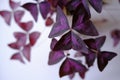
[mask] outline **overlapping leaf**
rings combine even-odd
[[[51,65],[55,64],[61,61],[65,56],[63,51],[61,50],[57,51],[53,51],[53,50],[49,53],[49,57],[48,64]],[[54,38],[53,37],[51,44],[51,49],[53,49],[55,45],[57,42],[58,41]]]
[[[9,0],[10,7],[14,10],[20,6],[20,2],[15,2],[11,0]]]
[[[87,49],[85,44],[82,40],[78,35],[71,31],[69,31],[69,32],[62,36],[62,37],[56,44],[53,50],[66,50],[73,49],[79,51],[81,51],[87,53],[88,50]]]

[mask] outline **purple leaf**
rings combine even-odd
[[[29,22],[20,22],[19,25],[21,28],[27,32],[28,32],[32,29],[33,25],[33,22],[31,21],[27,21]]]
[[[41,14],[44,19],[46,19],[48,14],[50,11],[50,3],[46,1],[42,1],[44,2],[39,3],[39,7]]]
[[[65,15],[59,6],[58,5],[57,10],[56,23],[54,24],[52,29],[49,35],[49,39],[50,38],[56,37],[62,34],[69,29],[69,25],[67,19]]]
[[[106,67],[109,61],[112,60],[116,55],[117,57],[117,54],[112,52],[111,52],[104,51],[98,54],[98,58],[97,63],[98,61],[98,67],[100,71],[103,71],[105,67]]]
[[[74,13],[77,7],[80,5],[81,1],[79,0],[72,0],[68,2],[66,6],[67,10],[71,13]]]
[[[27,3],[22,6],[22,7],[29,11],[33,17],[36,22],[37,22],[38,18],[38,11],[37,4],[35,3]]]
[[[114,46],[117,46],[120,41],[120,30],[118,29],[116,29],[111,32],[111,36],[114,41]]]
[[[20,6],[20,2],[14,2],[13,0],[9,0],[10,6],[13,10],[14,10]]]
[[[52,18],[50,17],[49,16],[46,20],[45,26],[46,25],[47,26],[51,26],[54,22]]]
[[[82,3],[84,7],[88,14],[89,15],[91,16],[88,4],[88,0],[82,0]]]
[[[87,69],[84,65],[80,63],[80,62],[70,58],[66,58],[66,59],[62,64],[60,68],[59,73],[60,77],[61,77],[72,74],[76,72],[78,72],[82,75],[84,75],[86,73]]]
[[[72,48],[73,49],[78,51],[85,52],[85,53],[88,52],[88,51],[85,44],[79,36],[74,33],[70,31],[69,32],[62,36],[62,37],[56,44],[53,50],[68,50]]]
[[[22,38],[26,37],[26,34],[22,32],[14,32],[14,37],[18,40]]]
[[[100,49],[103,45],[105,41],[106,37],[107,36],[100,36],[102,37],[98,37],[94,39],[92,38],[84,40],[84,41],[89,48],[91,49],[100,50]]]
[[[30,61],[31,50],[31,46],[28,44],[29,45],[25,45],[22,51],[24,57],[29,61]]]
[[[49,65],[53,65],[61,61],[65,56],[63,51],[51,51],[49,54],[49,58],[48,63]]]
[[[29,35],[30,45],[33,46],[34,46],[40,35],[40,32],[35,31],[37,32],[33,32]]]
[[[17,60],[21,62],[22,63],[24,63],[23,59],[20,53],[19,52],[14,54],[13,54],[11,58],[11,60]]]
[[[53,50],[53,49],[55,46],[57,42],[58,41],[54,38],[53,38],[50,45],[51,50]]]
[[[73,27],[73,29],[77,31],[82,34],[92,36],[98,36],[98,32],[93,24],[89,19],[88,21],[86,21],[82,23],[80,23],[80,22],[75,24]]]
[[[8,25],[10,25],[12,15],[10,11],[0,11],[0,14]]]
[[[85,56],[86,63],[88,67],[91,67],[93,64],[97,55],[96,54],[96,53],[91,50],[89,50],[88,54],[84,54]]]
[[[70,80],[71,80],[75,77],[75,73],[73,73],[69,75]]]
[[[88,0],[89,2],[95,10],[99,13],[102,11],[102,5],[103,1],[101,0]]]
[[[24,14],[24,11],[20,10],[18,10],[14,12],[14,16],[16,23],[18,23],[19,24]]]

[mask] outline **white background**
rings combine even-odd
[[[52,66],[48,66],[47,62],[48,60],[48,56],[50,49],[49,50],[50,39],[48,39],[48,35],[50,30],[50,28],[46,28],[44,24],[45,22],[41,17],[39,14],[39,19],[37,23],[34,24],[34,29],[31,30],[34,31],[40,31],[42,34],[37,43],[32,49],[31,56],[31,62],[24,61],[27,63],[25,64],[23,64],[18,61],[16,61],[10,60],[10,58],[16,51],[8,47],[7,44],[8,44],[15,41],[13,34],[13,32],[18,31],[22,31],[16,24],[14,20],[15,19],[12,19],[11,26],[8,26],[4,21],[2,17],[0,15],[0,80],[69,80],[69,78],[67,77],[59,78],[59,73],[58,73],[61,62],[59,64]],[[107,35],[107,38],[105,43],[103,47],[102,46],[102,50],[118,52],[118,56],[116,57],[111,61],[110,61],[108,65],[103,72],[99,72],[99,71],[96,64],[92,67],[90,69],[87,73],[86,76],[85,80],[119,80],[120,78],[120,42],[117,47],[113,48],[113,41],[110,36],[110,31],[117,28],[118,29],[120,29],[120,4],[116,1],[118,0],[107,0],[105,1],[109,1],[110,4],[109,5],[104,7],[102,12],[101,14],[97,14],[93,9],[91,9],[92,15],[92,19],[95,23],[96,27],[100,33],[100,35]],[[3,10],[11,10],[8,3],[8,0],[2,0],[0,3],[0,11]],[[29,13],[30,12],[26,12],[23,20],[21,21],[24,21],[33,20],[33,19]],[[76,74],[77,76],[73,79],[76,80],[83,80],[79,78],[78,74]],[[107,19],[108,21],[103,23],[101,22],[103,18]],[[22,3],[20,4],[22,4],[27,0],[21,0]]]

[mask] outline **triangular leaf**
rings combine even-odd
[[[18,23],[19,24],[24,14],[24,11],[20,10],[18,10],[14,12],[14,16],[16,23]]]
[[[53,65],[61,61],[65,56],[63,51],[51,51],[49,54],[49,58],[48,63],[49,65]]]
[[[27,3],[22,6],[22,7],[29,11],[33,17],[36,22],[38,19],[38,11],[37,4],[35,3]]]
[[[40,32],[34,31],[36,32],[32,32],[29,36],[30,44],[32,46],[34,46],[34,45],[38,39],[40,35]]]
[[[98,36],[98,32],[93,24],[89,19],[88,21],[81,23],[79,23],[74,26],[73,25],[73,29],[77,31],[82,34],[92,36]]]
[[[50,11],[50,3],[46,1],[42,1],[44,2],[39,3],[39,7],[41,14],[44,19],[46,19],[48,14]]]
[[[13,10],[14,10],[20,6],[20,2],[14,2],[13,0],[9,0],[10,6]]]
[[[46,25],[47,26],[51,26],[54,22],[52,18],[50,17],[49,16],[46,20],[45,26]]]
[[[23,59],[20,53],[18,53],[20,52],[16,53],[11,56],[11,60],[17,60],[21,62],[22,63],[24,63]]]
[[[28,32],[32,29],[33,25],[33,22],[31,21],[27,21],[29,22],[20,22],[19,25],[21,28],[27,32]]]
[[[117,57],[117,54],[113,52],[104,51],[98,54],[98,58],[97,63],[98,61],[98,67],[100,71],[103,71],[106,66],[107,66],[108,62],[114,58],[116,55]]]
[[[85,74],[87,70],[87,68],[82,64],[80,62],[70,58],[66,58],[66,59],[62,64],[60,68],[59,73],[60,77],[61,77],[75,73],[75,72],[79,72],[81,74]]]
[[[103,0],[88,0],[89,2],[95,10],[99,13],[102,11],[102,6]]]
[[[25,45],[23,48],[22,52],[24,57],[29,61],[30,61],[31,50],[31,46],[28,44],[29,45]]]
[[[10,11],[0,11],[0,15],[2,16],[6,23],[6,24],[10,25],[12,15]]]
[[[69,25],[67,19],[65,15],[59,6],[58,5],[57,10],[56,23],[54,24],[52,29],[49,35],[49,39],[50,38],[56,37],[62,34],[69,29]]]
[[[94,39],[94,38],[87,39],[85,40],[84,41],[89,48],[91,49],[98,50],[98,52],[103,45],[105,41],[106,37],[107,36],[101,36]]]

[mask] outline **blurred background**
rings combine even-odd
[[[64,78],[59,78],[59,68],[62,61],[56,65],[50,66],[46,63],[48,63],[48,57],[50,50],[49,46],[50,44],[51,39],[48,38],[48,35],[51,29],[51,27],[47,27],[45,26],[45,22],[42,18],[41,15],[39,15],[38,22],[34,24],[34,29],[33,27],[32,31],[37,31],[41,32],[41,35],[35,46],[32,48],[31,57],[31,62],[28,62],[28,61],[24,59],[25,60],[25,64],[23,64],[18,61],[14,60],[10,60],[10,58],[16,51],[7,46],[9,45],[8,44],[14,41],[15,41],[15,39],[13,35],[14,32],[19,31],[23,32],[22,31],[15,22],[13,18],[10,25],[12,26],[8,26],[5,22],[1,16],[0,17],[0,80],[44,80],[69,80],[68,76],[62,77]],[[117,53],[119,55],[116,57],[111,61],[109,63],[103,72],[100,72],[97,67],[96,62],[95,63],[93,67],[91,67],[89,71],[88,71],[84,80],[119,80],[120,78],[120,43],[115,47],[113,47],[113,41],[110,35],[110,32],[115,29],[120,29],[120,3],[117,1],[119,0],[106,0],[104,1],[108,3],[107,4],[103,6],[102,14],[101,12],[100,14],[96,13],[91,7],[92,19],[94,23],[95,23],[96,27],[100,34],[101,35],[107,35],[107,38],[105,43],[102,48],[102,50],[108,51],[112,51]],[[10,7],[9,6],[8,0],[2,0],[0,4],[0,11],[5,10],[7,10],[11,11]],[[29,12],[26,11],[25,14],[24,18],[21,20],[24,21],[32,20],[34,21]],[[73,80],[82,80],[78,75],[77,73],[75,77]],[[23,4],[27,1],[31,1],[29,0],[20,0],[22,5]],[[16,0],[14,1],[19,1],[17,0]]]

